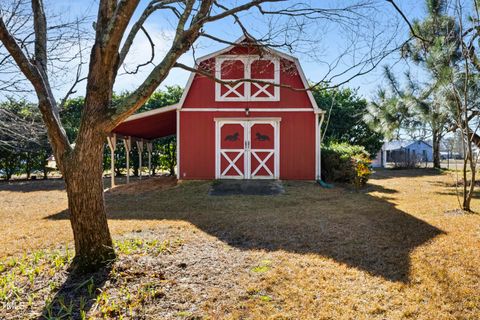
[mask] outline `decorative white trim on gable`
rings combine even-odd
[[[222,55],[215,58],[215,75],[216,79],[222,80],[222,66],[225,61],[242,61],[244,68],[244,75],[243,79],[248,79],[261,81],[263,83],[251,82],[240,82],[234,85],[224,84],[217,82],[215,84],[215,101],[219,101],[223,102],[230,101],[251,101],[255,102],[266,101],[280,101],[280,87],[278,86],[280,83],[280,61],[278,57],[272,56],[244,55]],[[271,61],[274,67],[274,79],[252,79],[251,76],[252,72],[251,68],[252,64],[257,61]],[[273,89],[273,94],[268,91],[269,84],[264,82],[270,82],[275,85]],[[227,92],[222,94],[222,86],[227,87]],[[225,81],[233,81],[240,80],[242,79],[225,79]],[[238,89],[243,85],[243,95]],[[254,87],[256,92],[253,95],[252,93]],[[267,96],[258,96],[263,93]],[[232,92],[235,96],[231,96]]]
[[[265,47],[265,51],[269,53],[270,55],[285,59],[294,63],[297,70],[304,86],[304,88],[309,88],[308,82],[298,59],[292,56],[277,50],[271,48]],[[220,50],[211,53],[202,57],[198,58],[195,62],[195,66],[198,67],[200,63],[204,61],[221,55],[228,52],[236,46],[232,44]],[[191,72],[186,86],[182,96],[179,103],[179,108],[182,109],[188,93],[190,89],[196,74],[195,72]],[[312,105],[315,113],[324,113],[325,111],[319,108],[315,100],[311,91],[307,89],[307,94]],[[233,43],[239,44],[245,40],[246,36],[243,35]]]

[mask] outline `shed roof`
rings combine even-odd
[[[403,149],[407,148],[416,143],[422,143],[428,146],[428,147],[432,147],[429,144],[422,140],[396,140],[394,141],[387,142],[383,145],[382,149],[387,151],[394,150]]]
[[[165,137],[176,134],[177,112],[178,103],[170,106],[160,108],[132,115],[119,125],[111,132],[125,136],[131,136],[148,140]]]

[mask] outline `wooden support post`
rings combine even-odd
[[[386,168],[387,166],[387,159],[388,153],[387,155],[387,150],[382,150],[383,156],[383,160],[382,167]]]
[[[115,159],[116,139],[116,135],[115,133],[110,136],[107,137],[107,141],[111,152],[111,188],[115,187]]]
[[[143,178],[142,177],[142,160],[143,148],[144,144],[143,139],[140,139],[136,141],[138,153],[139,155],[139,179]]]
[[[151,157],[153,149],[153,145],[151,141],[148,141],[146,145],[147,146],[148,156],[148,166],[149,178],[151,175]]]
[[[324,113],[319,113],[315,114],[315,163],[316,161],[315,168],[315,179],[317,180],[321,180],[321,152],[322,138],[322,134],[321,130],[324,119]]]
[[[127,169],[126,178],[126,182],[128,185],[129,181],[129,173],[130,175],[129,162],[130,158],[129,157],[129,153],[131,149],[131,137],[126,137],[125,136],[124,141],[126,156],[126,171]]]

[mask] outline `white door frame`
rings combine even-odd
[[[215,118],[215,175],[216,179],[279,179],[280,174],[279,169],[280,137],[280,125],[281,118]],[[237,156],[232,159],[226,155],[224,150],[221,149],[221,128],[226,124],[240,124],[244,129],[244,147],[242,150],[238,149],[228,149],[232,152],[240,152]],[[274,149],[259,149],[251,150],[251,127],[256,124],[271,124],[274,130]],[[234,176],[224,176],[224,173],[230,169],[239,159],[243,154],[244,160],[244,171],[242,175]],[[266,168],[266,162],[273,156],[274,158],[274,169],[271,176],[256,176],[256,174],[262,167]],[[226,170],[221,173],[221,161],[223,155],[230,163]],[[256,154],[256,152],[270,152],[274,152],[262,161]],[[252,173],[251,162],[252,155],[256,158],[259,163],[258,167]],[[234,168],[238,172],[238,168]]]

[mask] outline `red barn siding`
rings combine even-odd
[[[214,118],[245,118],[245,112],[192,112],[180,111],[180,166],[179,175],[180,179],[215,179],[215,123]],[[313,112],[252,112],[249,118],[274,117],[281,117],[280,128],[280,179],[313,180],[315,176],[315,116]]]
[[[180,112],[180,152],[179,163],[180,161],[179,176],[180,179],[215,179],[215,129],[214,116],[212,113],[200,112]]]
[[[313,112],[288,112],[281,114],[282,120],[280,124],[280,175],[281,179],[300,179],[315,180],[315,116]]]

